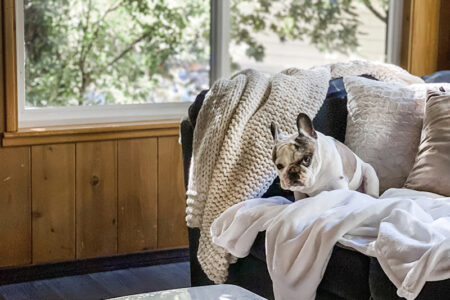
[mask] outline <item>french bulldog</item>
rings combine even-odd
[[[377,198],[379,194],[379,180],[373,167],[361,159],[345,145],[332,137],[324,135],[314,129],[311,119],[305,113],[300,113],[297,118],[297,126],[298,132],[289,136],[281,132],[275,123],[271,123],[271,131],[274,141],[274,146],[272,154],[272,159],[276,167],[280,180],[281,188],[293,191],[296,200],[315,195],[323,191],[343,189],[357,190]]]

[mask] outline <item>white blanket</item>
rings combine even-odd
[[[258,232],[266,230],[266,257],[268,270],[273,282],[275,299],[314,299],[317,288],[322,278],[335,243],[350,247],[368,256],[376,257],[384,271],[398,289],[397,294],[408,299],[416,298],[426,281],[435,281],[450,278],[450,199],[435,194],[404,189],[390,189],[377,199],[355,191],[343,190],[323,192],[316,196],[292,203],[281,197],[248,200],[237,204],[226,210],[211,226],[212,241],[237,257],[247,256]]]

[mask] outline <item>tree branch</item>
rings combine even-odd
[[[78,63],[82,79],[81,80],[80,95],[80,99],[83,97],[84,91],[89,84],[91,72],[85,72],[85,63],[87,56],[92,48],[101,28],[101,24],[104,20],[108,14],[114,11],[120,7],[120,2],[116,3],[118,4],[112,6],[106,10],[96,23],[96,28],[90,41],[87,45],[84,42],[84,37],[83,40],[82,45],[80,53],[80,57]],[[88,14],[85,26],[83,26],[83,37],[86,36],[88,30],[90,20],[91,0],[90,0],[88,5],[89,11],[88,9]],[[79,100],[79,105],[82,105],[82,101],[83,100]]]
[[[385,23],[387,23],[387,16],[384,16],[373,7],[370,1],[371,0],[362,0],[363,4],[379,19]]]
[[[120,7],[120,3],[119,1],[116,5],[112,6],[108,9],[105,12],[97,22],[96,24],[96,28],[93,34],[93,36],[90,42],[84,50],[86,50],[81,54],[82,58],[83,63],[84,62],[88,54],[92,48],[95,41],[98,36],[101,26],[101,24],[107,16],[110,13],[116,10]]]
[[[151,34],[151,31],[148,31],[140,36],[140,37],[134,40],[129,46],[122,50],[123,51],[119,54],[107,64],[102,68],[101,68],[100,72],[113,65],[114,64],[126,55],[129,51],[133,50],[134,46],[147,37]]]
[[[84,66],[85,60],[84,54],[86,49],[85,46],[84,42],[84,38],[87,34],[90,21],[90,16],[92,0],[89,0],[86,18],[86,22],[85,24],[80,27],[82,27],[83,35],[83,39],[81,42],[80,57],[78,61],[78,64],[81,75],[81,84],[79,90],[79,94],[78,105],[82,105],[83,101],[82,98],[83,100],[84,91],[86,87],[85,82],[86,84],[86,74]]]

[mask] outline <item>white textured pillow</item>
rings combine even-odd
[[[366,162],[371,164],[376,171],[380,181],[380,194],[390,187],[402,187],[413,165],[420,139],[426,92],[427,84],[404,85],[382,82],[354,76],[344,77],[344,82],[348,97],[348,112],[345,144]]]

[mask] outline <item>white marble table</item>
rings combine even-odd
[[[264,300],[264,298],[238,286],[226,284],[215,285],[176,289],[156,292],[146,293],[115,298],[115,300],[188,300]]]

